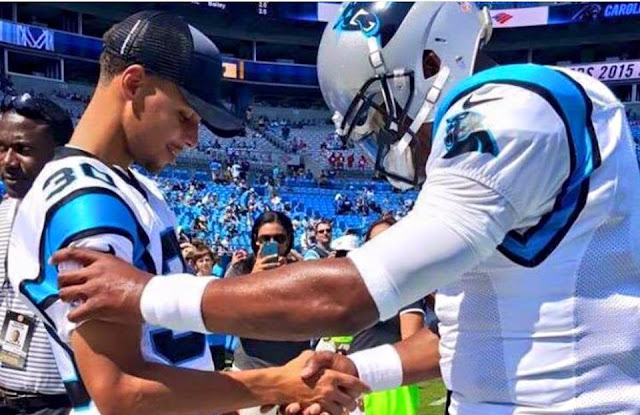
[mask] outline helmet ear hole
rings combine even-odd
[[[441,65],[441,61],[437,54],[432,50],[427,49],[423,51],[422,62],[422,66],[424,79],[430,78],[436,75],[440,70]]]

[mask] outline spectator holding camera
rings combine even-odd
[[[292,253],[294,235],[292,222],[285,213],[274,211],[264,213],[257,218],[251,232],[251,244],[253,253],[240,252],[235,254],[225,278],[254,273],[279,267],[296,260]],[[239,345],[234,354],[234,369],[245,370],[280,366],[297,357],[301,352],[310,348],[310,342],[267,341],[245,338],[240,338]],[[240,415],[246,415],[261,414],[259,407],[239,410]]]

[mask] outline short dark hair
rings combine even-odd
[[[99,59],[100,68],[99,81],[100,83],[107,84],[116,76],[122,73],[129,65],[119,56],[105,48],[104,47]],[[113,37],[117,27],[114,25],[105,32],[102,38],[103,42],[103,45],[106,45],[109,39]]]
[[[386,215],[374,222],[369,226],[365,234],[365,236],[364,240],[366,241],[370,240],[373,229],[380,225],[386,224],[390,227],[397,223],[397,222],[392,216]]]
[[[216,256],[211,248],[205,244],[204,244],[193,247],[195,248],[190,254],[190,259],[195,263],[199,259],[206,256],[210,256],[211,259],[214,264],[217,262]]]
[[[5,96],[0,107],[0,112],[3,114],[10,111],[13,111],[26,118],[39,121],[47,125],[51,133],[55,146],[63,146],[68,143],[73,133],[74,128],[72,120],[67,111],[51,100],[46,98],[32,97],[29,93],[16,96]]]
[[[317,231],[318,226],[322,224],[328,225],[332,230],[333,226],[333,225],[331,221],[327,219],[320,219],[320,221],[316,223],[315,228],[314,226],[314,231]]]
[[[252,228],[251,235],[251,245],[254,253],[257,254],[259,250],[257,243],[257,239],[260,228],[264,225],[270,223],[276,223],[281,225],[284,229],[287,236],[287,244],[285,250],[285,254],[289,254],[293,246],[294,238],[294,231],[291,219],[284,213],[276,211],[268,211],[261,214],[256,220]]]
[[[114,77],[122,73],[129,65],[120,57],[108,51],[103,50],[100,56],[99,61],[100,67],[99,82],[104,85],[109,83]]]

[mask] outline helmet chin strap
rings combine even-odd
[[[405,133],[399,141],[397,146],[395,148],[396,151],[404,152],[409,145],[413,137],[411,133],[415,134],[426,121],[433,110],[438,99],[440,98],[441,92],[449,77],[450,71],[447,66],[443,66],[438,73],[431,87],[427,93],[424,101],[416,116]]]
[[[428,118],[432,111],[450,74],[449,67],[442,67],[438,73],[434,82],[429,90],[421,107],[406,133],[395,144],[391,145],[383,163],[386,170],[391,171],[400,176],[406,177],[409,181],[411,176],[415,177],[416,166],[414,164],[409,145],[415,134]],[[394,187],[405,190],[411,187],[411,185],[390,177],[386,177]],[[394,123],[391,128],[395,127]]]

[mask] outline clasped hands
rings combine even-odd
[[[357,407],[358,399],[365,393],[369,393],[369,387],[359,380],[357,370],[352,361],[343,355],[330,352],[319,352],[305,351],[298,357],[279,369],[283,372],[284,378],[289,380],[278,388],[283,395],[278,401],[290,403],[280,406],[280,413],[288,415],[341,415],[353,410]],[[268,411],[272,406],[262,406],[264,412]]]

